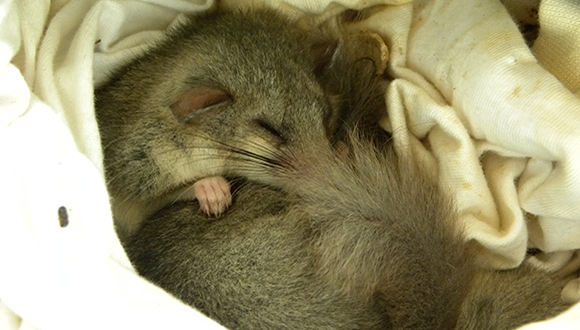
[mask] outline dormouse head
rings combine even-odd
[[[295,23],[271,11],[217,13],[192,17],[189,22],[173,30],[163,42],[120,72],[109,84],[97,92],[97,111],[105,152],[105,162],[111,191],[128,190],[130,195],[144,199],[164,193],[209,175],[241,176],[271,184],[290,171],[303,169],[312,158],[331,151],[330,138],[337,123],[332,99],[321,87],[317,73],[331,61],[336,48],[336,43],[312,38]]]

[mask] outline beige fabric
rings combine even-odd
[[[556,77],[571,91],[577,94],[580,90],[580,18],[580,5],[577,1],[545,0],[541,2],[540,15],[541,32],[533,48],[535,54],[538,58],[541,65],[549,71]]]
[[[580,248],[580,103],[578,97],[580,66],[580,3],[566,0],[543,0],[538,14],[542,29],[531,53],[505,7],[497,0],[334,1],[324,0],[255,0],[243,1],[226,0],[228,6],[269,5],[295,15],[337,12],[346,7],[357,9],[380,2],[386,6],[360,25],[384,36],[392,55],[389,71],[395,79],[385,93],[390,113],[383,124],[393,131],[400,146],[418,155],[438,176],[455,199],[470,240],[480,248],[480,263],[493,268],[514,267],[522,261],[528,244],[552,253],[530,260],[536,266],[555,271],[576,259],[570,250]],[[92,106],[92,87],[105,79],[108,71],[133,57],[180,19],[180,12],[203,10],[212,4],[203,0],[111,0],[107,1],[85,0],[0,0],[0,177],[3,214],[0,226],[0,324],[3,329],[143,329],[178,328],[185,324],[195,324],[197,329],[216,329],[220,327],[134,275],[113,233],[108,201],[103,180],[99,138]],[[552,322],[532,326],[534,330],[552,326],[578,328],[580,311],[576,308]],[[579,281],[572,278],[563,295],[572,302],[580,299]],[[71,222],[65,229],[58,226],[57,209],[65,205]],[[520,0],[504,1],[516,16],[526,12]]]

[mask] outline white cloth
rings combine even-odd
[[[164,5],[134,1],[105,2],[87,1],[53,2],[28,0],[10,1],[3,0],[0,4],[0,132],[0,172],[2,211],[0,225],[0,328],[4,330],[19,329],[204,329],[223,329],[218,325],[134,274],[114,234],[107,195],[104,184],[99,136],[92,108],[93,75],[92,70],[94,43],[99,38],[106,39],[108,33],[132,33],[148,26],[138,24],[153,11],[166,20],[153,28],[164,28],[181,11],[205,9],[210,2],[158,1]],[[69,225],[63,228],[59,226],[58,210],[62,205],[67,209]]]
[[[560,252],[532,262],[547,269],[562,267],[573,255],[565,250],[580,249],[580,103],[576,95],[580,87],[580,26],[580,3],[564,0],[543,0],[540,9],[541,32],[532,52],[527,48],[509,14],[498,0],[420,0],[410,1],[320,0],[252,0],[227,2],[231,6],[264,4],[294,13],[317,13],[347,7],[357,9],[376,3],[388,4],[361,25],[383,35],[392,53],[389,71],[395,79],[386,92],[390,114],[386,124],[394,131],[399,145],[407,146],[430,165],[453,196],[470,239],[481,247],[480,263],[493,268],[513,267],[522,261],[528,243],[549,252]],[[131,268],[113,232],[107,196],[103,180],[102,157],[92,103],[93,82],[105,81],[108,72],[141,51],[185,12],[203,10],[212,5],[211,0],[52,0],[0,0],[0,197],[3,212],[0,227],[0,329],[177,329],[181,328],[220,329],[218,325],[138,277]],[[580,327],[580,306],[552,321],[535,325],[529,329],[565,324],[571,328]],[[569,300],[580,299],[579,284],[573,281],[567,287]],[[58,209],[63,205],[68,212],[69,226],[59,227]]]

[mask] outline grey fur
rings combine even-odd
[[[348,47],[338,47],[323,75],[314,75],[317,65],[309,52],[318,39],[310,39],[293,23],[268,10],[248,13],[220,13],[199,18],[173,32],[163,44],[115,75],[111,83],[97,92],[97,112],[105,153],[105,165],[119,233],[128,254],[140,274],[232,329],[510,329],[524,323],[553,316],[567,307],[560,301],[559,290],[545,274],[525,267],[505,272],[486,271],[475,266],[457,224],[453,205],[428,174],[412,166],[413,162],[396,154],[386,135],[375,139],[376,121],[384,109],[377,76],[364,81],[373,67],[348,57]],[[188,198],[176,202],[192,182],[208,175],[225,175],[245,178],[236,185],[234,206],[220,219],[212,219],[200,212],[198,203]],[[209,85],[227,90],[234,100],[222,108],[204,113],[187,124],[177,122],[171,113],[171,105],[192,87]],[[332,147],[344,142],[343,153]]]
[[[368,142],[356,139],[349,144],[349,156],[345,159],[337,157],[312,170],[308,179],[298,176],[284,191],[252,182],[245,183],[236,191],[237,201],[221,220],[211,220],[199,213],[195,202],[185,202],[168,207],[147,220],[127,246],[128,255],[140,273],[181,299],[232,329],[512,329],[523,324],[553,316],[567,308],[560,300],[559,289],[545,274],[527,267],[509,271],[489,271],[477,268],[465,247],[461,231],[457,229],[452,205],[431,178],[414,169],[407,161],[398,158],[390,148],[384,156]]]

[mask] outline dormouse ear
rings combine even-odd
[[[215,87],[197,87],[188,91],[181,96],[179,100],[170,106],[171,111],[178,122],[182,123],[186,122],[194,116],[194,115],[206,112],[220,106],[226,105],[232,102],[231,96],[225,90]]]
[[[322,74],[331,64],[338,47],[338,41],[328,41],[315,43],[311,46],[310,55],[311,59],[315,65],[314,73],[318,76]]]

